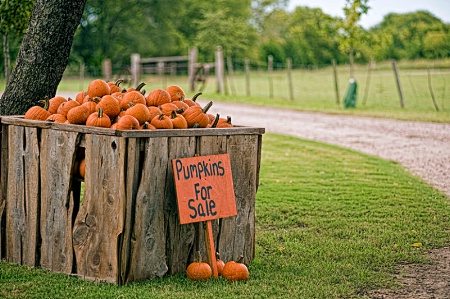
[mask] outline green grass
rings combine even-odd
[[[407,172],[398,164],[342,148],[275,134],[264,134],[261,173],[256,204],[256,257],[249,266],[250,280],[246,283],[229,283],[223,279],[211,280],[204,283],[191,282],[182,274],[121,286],[88,282],[64,275],[0,262],[0,298],[273,298],[355,298],[369,289],[395,285],[392,275],[397,264],[406,263],[427,262],[425,255],[430,249],[445,246],[450,240],[448,198]],[[422,242],[422,247],[411,246],[417,242]]]

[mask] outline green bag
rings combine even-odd
[[[352,77],[349,81],[349,86],[345,97],[343,102],[344,108],[356,108],[357,96],[357,83],[355,79],[353,78]]]

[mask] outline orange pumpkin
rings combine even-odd
[[[67,119],[70,124],[79,124],[81,125],[86,123],[86,121],[91,113],[88,107],[84,105],[80,105],[78,106],[73,108],[68,111],[67,115]]]
[[[193,128],[195,124],[197,124],[199,128],[205,128],[207,127],[209,122],[209,118],[207,114],[208,109],[209,110],[213,103],[211,100],[203,109],[199,106],[192,106],[190,107],[182,113],[186,120],[189,128]]]
[[[216,252],[216,264],[219,276],[220,275],[222,275],[223,271],[223,269],[225,265],[224,261],[220,259],[219,254],[220,253]]]
[[[128,130],[139,129],[139,122],[134,116],[128,115],[124,115],[117,120],[115,129],[116,128],[118,130]]]
[[[185,103],[189,106],[199,106],[201,105],[196,102],[196,101],[199,96],[203,94],[200,92],[196,94],[195,94],[192,99],[184,99],[184,103]]]
[[[94,79],[96,80],[91,81],[88,86],[87,93],[90,98],[98,97],[102,97],[110,94],[110,88],[108,84],[104,80],[98,79]]]
[[[188,127],[186,120],[182,115],[177,113],[174,111],[172,111],[170,120],[171,119],[173,126],[174,129],[187,129]]]
[[[121,111],[121,107],[118,100],[112,96],[110,95],[104,95],[97,104],[96,108],[102,108],[103,112],[104,113],[109,116],[110,119],[114,119],[120,112]]]
[[[222,276],[228,280],[231,281],[247,281],[249,277],[249,273],[248,269],[244,263],[242,262],[243,260],[243,256],[241,256],[237,262],[233,261],[230,261],[225,264],[222,272]]]
[[[119,85],[124,81],[123,79],[119,79],[114,82],[107,82],[110,88],[110,94],[112,94],[116,92],[121,92],[122,90],[122,89]]]
[[[43,107],[37,105],[32,107],[28,109],[24,116],[25,119],[34,120],[45,120],[52,114],[47,110],[49,106],[49,102],[48,98],[44,100],[39,100],[38,103],[41,103],[45,106]]]
[[[59,106],[63,103],[67,101],[67,99],[61,96],[55,96],[49,100],[49,106],[48,110],[51,114],[55,114],[56,113]]]
[[[149,106],[148,109],[150,113],[149,120],[151,121],[155,116],[159,116],[161,113],[162,115],[162,113],[161,109],[155,106]]]
[[[146,102],[147,106],[158,106],[162,105],[166,103],[170,103],[172,101],[170,95],[166,90],[162,89],[155,89],[148,94],[146,98]]]
[[[189,279],[197,281],[205,281],[212,277],[212,270],[209,264],[205,262],[202,261],[200,252],[198,250],[197,255],[197,260],[189,264],[186,270],[186,274]]]
[[[231,122],[231,116],[227,116],[226,120],[225,118],[221,118],[219,119],[217,124],[216,127],[219,128],[226,128],[233,127],[233,124]]]
[[[139,127],[139,129],[146,130],[146,129],[151,130],[156,130],[156,128],[147,121],[148,122],[146,122]]]
[[[81,104],[83,103],[85,98],[88,97],[87,92],[88,91],[80,91],[82,92],[78,92],[76,96],[75,100]]]
[[[131,115],[135,117],[139,122],[140,125],[144,124],[145,122],[149,121],[150,113],[146,105],[140,103],[136,104],[130,103],[130,107],[126,110],[125,109],[124,115]]]
[[[61,114],[67,117],[68,112],[73,108],[81,105],[80,104],[78,101],[68,98],[69,99],[65,102],[64,102],[58,107],[57,112],[59,114]]]
[[[78,169],[78,173],[80,177],[84,179],[85,177],[85,168],[86,164],[85,162],[85,158],[84,158],[79,162]]]
[[[169,86],[165,89],[169,94],[171,98],[172,101],[175,101],[184,100],[185,96],[185,94],[182,88],[176,85],[173,85]]]
[[[171,103],[166,103],[164,104],[159,106],[160,109],[162,113],[168,116],[170,116],[172,112],[173,111],[177,111],[178,109],[178,108],[175,104]]]
[[[160,114],[159,116],[155,116],[151,121],[151,124],[157,129],[173,129],[173,124],[171,120],[168,116],[164,114]]]
[[[98,108],[97,112],[95,112],[89,115],[88,119],[86,121],[86,126],[100,127],[109,128],[111,125],[111,121],[108,115],[104,114],[102,108]]]
[[[125,110],[128,109],[130,103],[137,104],[139,103],[142,104],[146,105],[146,101],[144,96],[141,92],[134,90],[136,91],[132,91],[125,93],[120,101],[121,108]]]
[[[47,121],[53,122],[56,123],[65,123],[67,119],[64,115],[58,114],[53,114],[49,116],[46,120]]]

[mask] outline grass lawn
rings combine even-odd
[[[260,181],[256,204],[256,257],[249,266],[250,278],[247,283],[229,283],[223,279],[211,280],[201,283],[190,281],[182,274],[121,286],[88,282],[64,275],[0,262],[0,298],[228,298],[352,298],[360,296],[366,290],[396,284],[391,275],[398,263],[426,262],[425,253],[431,249],[444,246],[450,242],[449,218],[450,202],[446,197],[395,163],[342,148],[275,134],[264,134]]]

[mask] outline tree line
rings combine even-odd
[[[220,44],[224,51],[224,55],[239,59],[249,58],[254,61],[265,61],[270,54],[276,63],[284,63],[290,57],[294,66],[321,65],[331,64],[333,59],[340,63],[349,63],[349,49],[345,42],[347,35],[346,20],[326,14],[321,9],[300,6],[291,11],[287,10],[288,0],[226,0],[210,1],[188,0],[183,1],[171,0],[160,1],[154,0],[132,0],[128,1],[108,0],[88,0],[74,38],[69,60],[69,64],[77,64],[81,63],[101,69],[103,59],[110,58],[114,66],[129,65],[131,53],[139,53],[144,57],[172,56],[185,55],[191,47],[199,48],[199,61],[213,61],[215,48]],[[450,57],[450,26],[426,10],[402,14],[390,13],[378,24],[367,30],[356,24],[353,31],[358,36],[352,45],[355,63],[366,63],[372,58],[377,60],[398,59],[437,59]],[[9,34],[11,58],[14,60],[24,32],[22,28],[13,35]],[[22,10],[32,10],[28,0]],[[21,2],[11,0],[2,2],[2,7],[9,2]],[[26,18],[30,13],[22,13]],[[6,59],[1,59],[3,67]],[[8,40],[3,37],[2,44]],[[5,29],[2,33],[5,37]],[[2,51],[4,57],[6,52]]]

